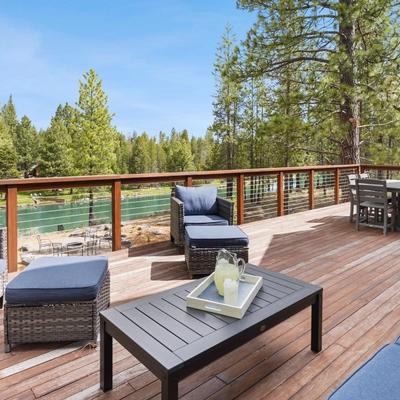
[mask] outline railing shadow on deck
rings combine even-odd
[[[365,250],[378,249],[383,245],[400,239],[396,232],[390,232],[387,236],[383,236],[381,231],[371,228],[366,228],[356,231],[354,223],[350,223],[348,215],[333,215],[316,219],[305,220],[304,227],[291,232],[273,234],[269,240],[269,244],[259,260],[260,265],[276,271],[283,271],[289,274],[298,269],[302,269],[304,278],[312,274],[315,269],[340,263],[340,257],[344,251],[353,251],[356,244]]]

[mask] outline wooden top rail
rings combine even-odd
[[[400,166],[398,165],[377,165],[365,164],[361,164],[360,167],[363,170],[383,170],[400,171]]]
[[[70,188],[77,187],[100,186],[111,186],[114,182],[118,181],[122,184],[157,183],[189,180],[187,178],[198,179],[224,178],[235,177],[241,175],[247,176],[264,175],[284,173],[294,173],[307,172],[311,170],[316,171],[325,171],[329,170],[358,168],[359,166],[355,164],[349,164],[347,165],[327,165],[311,166],[289,167],[224,170],[202,171],[189,171],[185,172],[134,174],[114,175],[78,176],[62,177],[38,178],[5,179],[0,181],[0,191],[6,192],[7,188],[13,187],[20,191]]]

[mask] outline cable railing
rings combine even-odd
[[[322,165],[315,166],[208,171],[122,175],[19,179],[0,180],[0,192],[5,192],[6,200],[0,208],[0,227],[7,227],[8,251],[8,264],[11,271],[16,269],[18,258],[18,238],[23,241],[35,232],[42,233],[69,231],[88,228],[92,225],[108,225],[112,239],[112,250],[119,250],[122,246],[127,227],[139,225],[153,225],[169,229],[170,207],[170,193],[175,184],[190,186],[212,185],[217,186],[219,195],[236,202],[235,223],[240,224],[294,213],[348,201],[349,197],[346,174],[369,170],[375,176],[387,179],[400,179],[400,167],[355,165]]]

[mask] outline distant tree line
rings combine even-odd
[[[153,137],[144,132],[140,134],[134,133],[128,136],[118,131],[112,122],[113,115],[109,109],[106,95],[102,87],[102,82],[93,69],[84,74],[80,83],[78,100],[74,106],[69,104],[59,105],[47,129],[38,131],[27,116],[18,119],[15,105],[11,96],[0,111],[0,178],[27,176],[36,165],[41,176],[89,175],[119,173],[137,173],[171,171],[180,171],[210,168],[214,142],[211,132],[204,137],[190,137],[187,130],[179,131],[172,129],[169,134],[162,132],[157,137]]]

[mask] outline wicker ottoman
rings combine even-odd
[[[44,342],[54,342],[87,340],[96,343],[99,330],[99,312],[109,307],[110,299],[110,283],[108,267],[108,261],[106,257],[43,257],[35,260],[23,271],[7,285],[5,293],[4,326],[5,352],[9,352],[12,345],[23,343]]]
[[[248,248],[249,242],[248,237],[241,229],[236,226],[187,226],[185,229],[185,260],[190,276],[211,274],[214,271],[217,254],[220,249],[225,248],[231,252],[236,253],[238,258],[242,258],[248,263]]]
[[[4,307],[3,306],[4,294],[4,289],[6,281],[7,272],[6,269],[6,264],[4,259],[0,258],[0,308]]]

